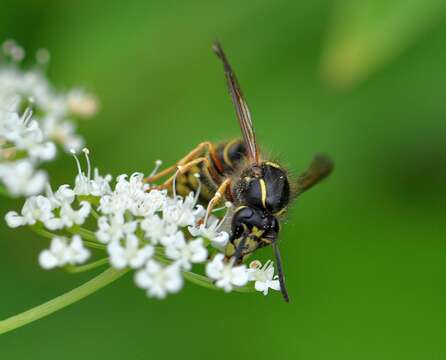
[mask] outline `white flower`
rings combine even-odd
[[[255,281],[255,289],[260,292],[263,292],[264,295],[267,295],[270,288],[277,291],[280,291],[280,283],[278,279],[278,275],[274,276],[274,265],[272,261],[267,261],[262,268],[260,261],[256,260],[250,263],[248,271],[249,277],[249,281]]]
[[[176,224],[168,223],[155,214],[155,215],[146,218],[142,221],[140,225],[141,229],[145,232],[145,238],[150,239],[152,244],[156,244],[160,243],[160,242],[164,244],[170,241],[166,241],[165,238],[168,238],[176,233],[178,228]]]
[[[27,160],[20,160],[16,162],[0,164],[0,179],[5,185],[11,195],[16,196],[22,196],[20,195],[28,196],[40,193],[44,188],[47,181],[47,174],[43,171],[35,171],[35,170],[31,162]]]
[[[79,150],[83,145],[83,139],[75,134],[75,126],[67,117],[69,113],[85,117],[93,115],[97,109],[97,101],[95,97],[80,89],[74,89],[64,93],[56,92],[46,78],[41,70],[42,66],[33,67],[29,70],[21,70],[19,64],[24,55],[24,50],[14,42],[8,41],[3,44],[3,53],[16,63],[9,62],[6,66],[0,63],[0,108],[4,108],[12,98],[17,96],[21,99],[13,109],[14,111],[26,107],[29,100],[33,107],[42,118],[38,119],[44,137],[38,143],[52,144],[49,140],[62,144],[67,151],[71,149]],[[28,130],[22,126],[22,130],[26,130],[26,134],[22,132],[25,136],[15,139],[25,140],[17,146],[25,146],[35,156],[47,158],[52,158],[53,145],[49,145],[44,148],[35,148],[31,151],[28,145],[30,139],[38,139],[29,136]],[[47,64],[49,57],[49,52],[41,48],[36,54],[38,64]],[[2,133],[0,124],[0,137]]]
[[[107,194],[111,193],[110,182],[112,180],[112,176],[108,174],[104,176],[101,176],[97,168],[95,168],[93,172],[93,178],[91,181],[91,195],[96,196],[103,196]]]
[[[80,201],[80,208],[77,210],[73,209],[70,204],[64,203],[61,208],[60,215],[65,226],[70,227],[74,225],[74,224],[81,225],[85,222],[86,218],[89,216],[91,209],[91,204],[86,201]]]
[[[161,299],[165,298],[168,293],[176,293],[180,291],[183,286],[183,280],[179,266],[175,264],[163,267],[162,265],[152,260],[149,260],[144,268],[138,271],[135,275],[135,282],[139,288],[146,289],[149,296]]]
[[[139,173],[133,173],[127,181],[128,175],[122,175],[118,176],[116,185],[114,190],[112,193],[102,197],[100,201],[100,206],[99,208],[102,213],[107,214],[129,211],[136,216],[145,216],[150,214],[153,206],[145,200],[150,199],[150,198],[146,192],[149,188],[148,185],[143,183],[143,174]],[[157,211],[155,207],[153,211]]]
[[[60,121],[60,119],[53,114],[49,115],[50,116],[45,116],[42,121],[42,129],[46,137],[60,144],[64,147],[65,151],[69,151],[73,149],[78,152],[84,145],[84,140],[79,136],[75,134],[76,127],[72,122],[66,121]]]
[[[53,143],[45,140],[38,122],[32,118],[32,111],[28,109],[24,111],[23,116],[20,116],[15,112],[4,111],[2,115],[2,120],[0,124],[0,133],[5,139],[14,144],[17,150],[23,150],[27,151],[31,159],[39,159],[48,161],[54,158],[56,154],[56,148]]]
[[[45,225],[48,229],[53,230],[59,229],[65,227],[71,227],[75,225],[82,225],[86,219],[89,215],[91,210],[91,204],[86,201],[80,201],[80,208],[77,210],[73,209],[69,203],[63,203],[60,209],[60,218],[52,218],[45,222]]]
[[[177,242],[181,242],[184,238],[184,234],[180,231],[176,230],[175,232],[169,235],[163,236],[160,241],[161,245],[165,246],[166,247],[173,244]]]
[[[245,285],[248,281],[248,273],[245,265],[233,266],[231,261],[225,263],[223,254],[217,254],[206,266],[206,273],[208,277],[216,281],[215,284],[218,287],[223,288],[225,292],[230,292],[234,287],[241,287]]]
[[[205,210],[201,205],[196,205],[197,199],[192,192],[183,200],[179,195],[176,199],[170,199],[166,203],[163,208],[163,219],[170,223],[174,223],[181,227],[195,225],[198,219],[204,216]]]
[[[183,232],[178,232],[178,235],[173,242],[166,246],[165,253],[167,257],[171,259],[176,261],[183,269],[188,270],[192,269],[192,263],[199,263],[204,262],[207,258],[208,253],[206,249],[203,245],[203,239],[199,238],[186,242]]]
[[[24,217],[20,216],[17,212],[13,211],[9,211],[5,216],[5,220],[7,224],[10,228],[16,228],[20,226],[22,226],[26,224]]]
[[[63,266],[70,264],[71,265],[82,264],[90,257],[90,253],[88,249],[84,248],[82,241],[79,235],[74,235],[70,243],[67,238],[61,237],[57,237],[53,238],[49,249],[41,252],[39,258],[40,265],[45,269],[50,269]]]
[[[131,234],[126,236],[125,242],[125,246],[122,246],[119,241],[114,241],[109,244],[107,248],[110,258],[110,262],[112,266],[118,269],[122,269],[129,265],[132,268],[138,268],[144,265],[145,262],[150,258],[151,258],[154,252],[154,248],[150,245],[146,245],[140,249],[139,244],[139,239],[135,235]]]
[[[227,245],[229,238],[229,234],[224,231],[218,231],[221,226],[222,222],[220,222],[218,218],[214,217],[210,217],[207,222],[207,224],[201,224],[197,227],[198,226],[192,226],[188,227],[189,232],[193,237],[201,236],[210,240],[212,245],[216,248],[222,250]]]
[[[115,242],[122,238],[135,232],[137,225],[136,221],[125,222],[124,214],[120,213],[117,213],[108,217],[103,216],[98,219],[98,227],[99,229],[96,233],[98,240],[104,243]]]
[[[125,213],[126,209],[126,202],[123,198],[116,195],[117,194],[113,194],[111,195],[105,195],[100,198],[100,204],[98,208],[103,214],[114,214],[121,213],[121,214]]]
[[[136,216],[143,216],[145,206],[143,204],[147,196],[146,192],[149,188],[148,184],[143,183],[143,179],[144,177],[142,173],[133,173],[127,181],[127,175],[120,175],[117,179],[117,183],[115,188],[114,195],[120,198],[122,206]]]
[[[52,205],[53,209],[61,207],[64,204],[72,204],[75,198],[75,194],[73,190],[66,184],[65,185],[61,185],[55,193],[54,194],[51,188],[51,187],[48,183],[46,189],[47,197],[50,201]]]
[[[34,145],[27,148],[29,156],[32,159],[38,159],[44,161],[48,161],[54,159],[56,155],[56,148],[55,144],[49,141],[48,142],[44,142],[40,144]]]
[[[112,179],[110,175],[106,175],[105,177],[100,176],[98,170],[94,168],[94,179],[91,178],[91,165],[89,155],[89,150],[84,147],[83,152],[85,156],[87,164],[87,171],[85,174],[82,170],[79,159],[77,158],[75,150],[72,149],[71,152],[76,162],[78,170],[78,174],[75,179],[74,191],[76,195],[82,195],[103,196],[111,193],[111,191],[109,183]]]
[[[164,190],[160,191],[160,190],[153,189],[148,192],[145,192],[144,196],[132,207],[130,207],[132,211],[135,216],[143,216],[145,217],[150,216],[161,210],[166,201],[167,197],[166,196],[168,191]]]
[[[24,225],[34,225],[38,221],[45,223],[53,218],[54,214],[52,212],[52,205],[50,201],[45,196],[37,195],[39,196],[34,196],[27,199],[24,204],[21,211],[21,216],[17,212],[11,211],[6,214],[5,219],[8,225],[13,228]]]

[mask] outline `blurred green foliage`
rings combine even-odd
[[[360,1],[352,0],[335,0],[335,7],[332,25],[327,34],[327,40],[322,65],[325,78],[335,86],[340,87],[346,87],[354,85],[370,73],[384,64],[403,51],[406,47],[414,44],[426,31],[430,30],[439,22],[445,20],[446,2],[441,0],[364,0]]]
[[[446,204],[446,103],[444,99],[446,51],[446,25],[439,1],[394,2],[394,6],[371,6],[371,1],[342,5],[358,8],[347,12],[342,22],[332,20],[343,11],[329,0],[303,1],[210,2],[144,1],[3,1],[0,16],[0,35],[17,39],[31,53],[43,45],[52,52],[49,77],[62,88],[82,83],[101,97],[102,110],[95,119],[79,125],[91,148],[94,165],[113,174],[151,169],[155,159],[162,158],[167,165],[204,139],[216,140],[238,136],[238,129],[219,63],[210,50],[211,41],[218,36],[232,62],[248,100],[262,147],[281,159],[295,174],[303,169],[317,150],[332,154],[338,167],[332,177],[296,202],[283,229],[281,245],[292,303],[285,304],[278,293],[265,298],[258,294],[222,294],[188,284],[183,292],[162,302],[146,298],[128,276],[91,297],[49,317],[0,337],[0,357],[6,359],[166,359],[189,358],[236,359],[250,356],[257,359],[443,359],[446,355],[444,336],[446,292]],[[13,230],[0,225],[0,318],[5,318],[51,298],[85,281],[94,274],[69,275],[59,271],[46,272],[37,266],[37,252],[47,244],[24,229]],[[360,59],[368,64],[351,68],[360,74],[352,76],[348,68],[332,68],[335,79],[362,80],[354,89],[338,93],[321,81],[321,54],[327,56],[339,38],[335,33],[358,35]],[[48,167],[54,184],[71,183],[75,172],[74,162],[66,155]],[[1,199],[0,214],[19,207],[17,201]],[[383,21],[388,25],[377,37],[373,27],[381,27]],[[268,248],[260,256],[271,257]]]

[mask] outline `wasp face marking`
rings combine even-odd
[[[266,205],[267,193],[265,181],[264,179],[259,179],[260,188],[261,192],[261,201],[263,208],[264,208],[268,207]]]
[[[259,248],[270,244],[276,240],[279,232],[279,222],[274,216],[267,212],[259,209],[244,206],[237,209],[236,210],[232,220],[232,232],[231,243],[234,245],[227,249],[227,255],[232,256],[235,249],[243,239],[246,239],[241,254],[242,258]]]

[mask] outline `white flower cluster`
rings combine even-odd
[[[197,204],[198,194],[191,193],[185,198],[175,195],[170,197],[165,190],[158,190],[143,181],[143,174],[139,173],[118,176],[113,187],[111,175],[101,176],[96,168],[92,173],[89,157],[89,151],[84,149],[87,165],[87,171],[83,173],[79,160],[75,154],[78,171],[73,188],[68,185],[62,185],[54,193],[48,185],[46,195],[31,196],[27,199],[20,213],[9,211],[5,218],[10,227],[29,225],[52,236],[51,247],[40,254],[39,262],[43,268],[48,269],[81,264],[90,258],[90,252],[87,247],[106,251],[108,260],[111,266],[117,269],[135,269],[135,283],[152,297],[163,298],[168,294],[180,291],[183,286],[183,275],[191,270],[194,264],[205,263],[205,269],[208,279],[201,277],[208,283],[212,281],[216,286],[227,292],[243,287],[250,281],[255,281],[255,288],[267,295],[268,288],[278,289],[278,280],[274,277],[274,269],[271,262],[262,267],[256,262],[249,269],[244,265],[234,266],[232,259],[227,260],[221,251],[228,241],[229,235],[220,229],[224,219],[220,220],[211,215],[206,224],[203,223],[206,212],[202,205]],[[67,234],[75,234],[70,241]]]
[[[28,196],[40,193],[44,188],[47,181],[47,174],[42,170],[37,170],[40,163],[52,160],[56,157],[56,144],[60,145],[67,150],[73,148],[79,150],[83,145],[83,139],[75,133],[75,126],[71,118],[80,118],[92,116],[97,111],[97,102],[95,98],[81,89],[74,89],[64,93],[56,92],[52,87],[44,75],[44,67],[49,58],[48,52],[42,49],[37,52],[37,64],[33,69],[23,70],[19,65],[24,56],[24,50],[13,41],[9,40],[2,45],[0,52],[0,184],[4,186],[9,194],[13,196]]]

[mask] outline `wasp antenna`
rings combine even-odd
[[[279,249],[276,240],[272,245],[274,250],[277,266],[280,285],[282,295],[284,299],[287,303],[290,301],[288,293],[285,284],[285,282],[283,270],[281,257]]]

